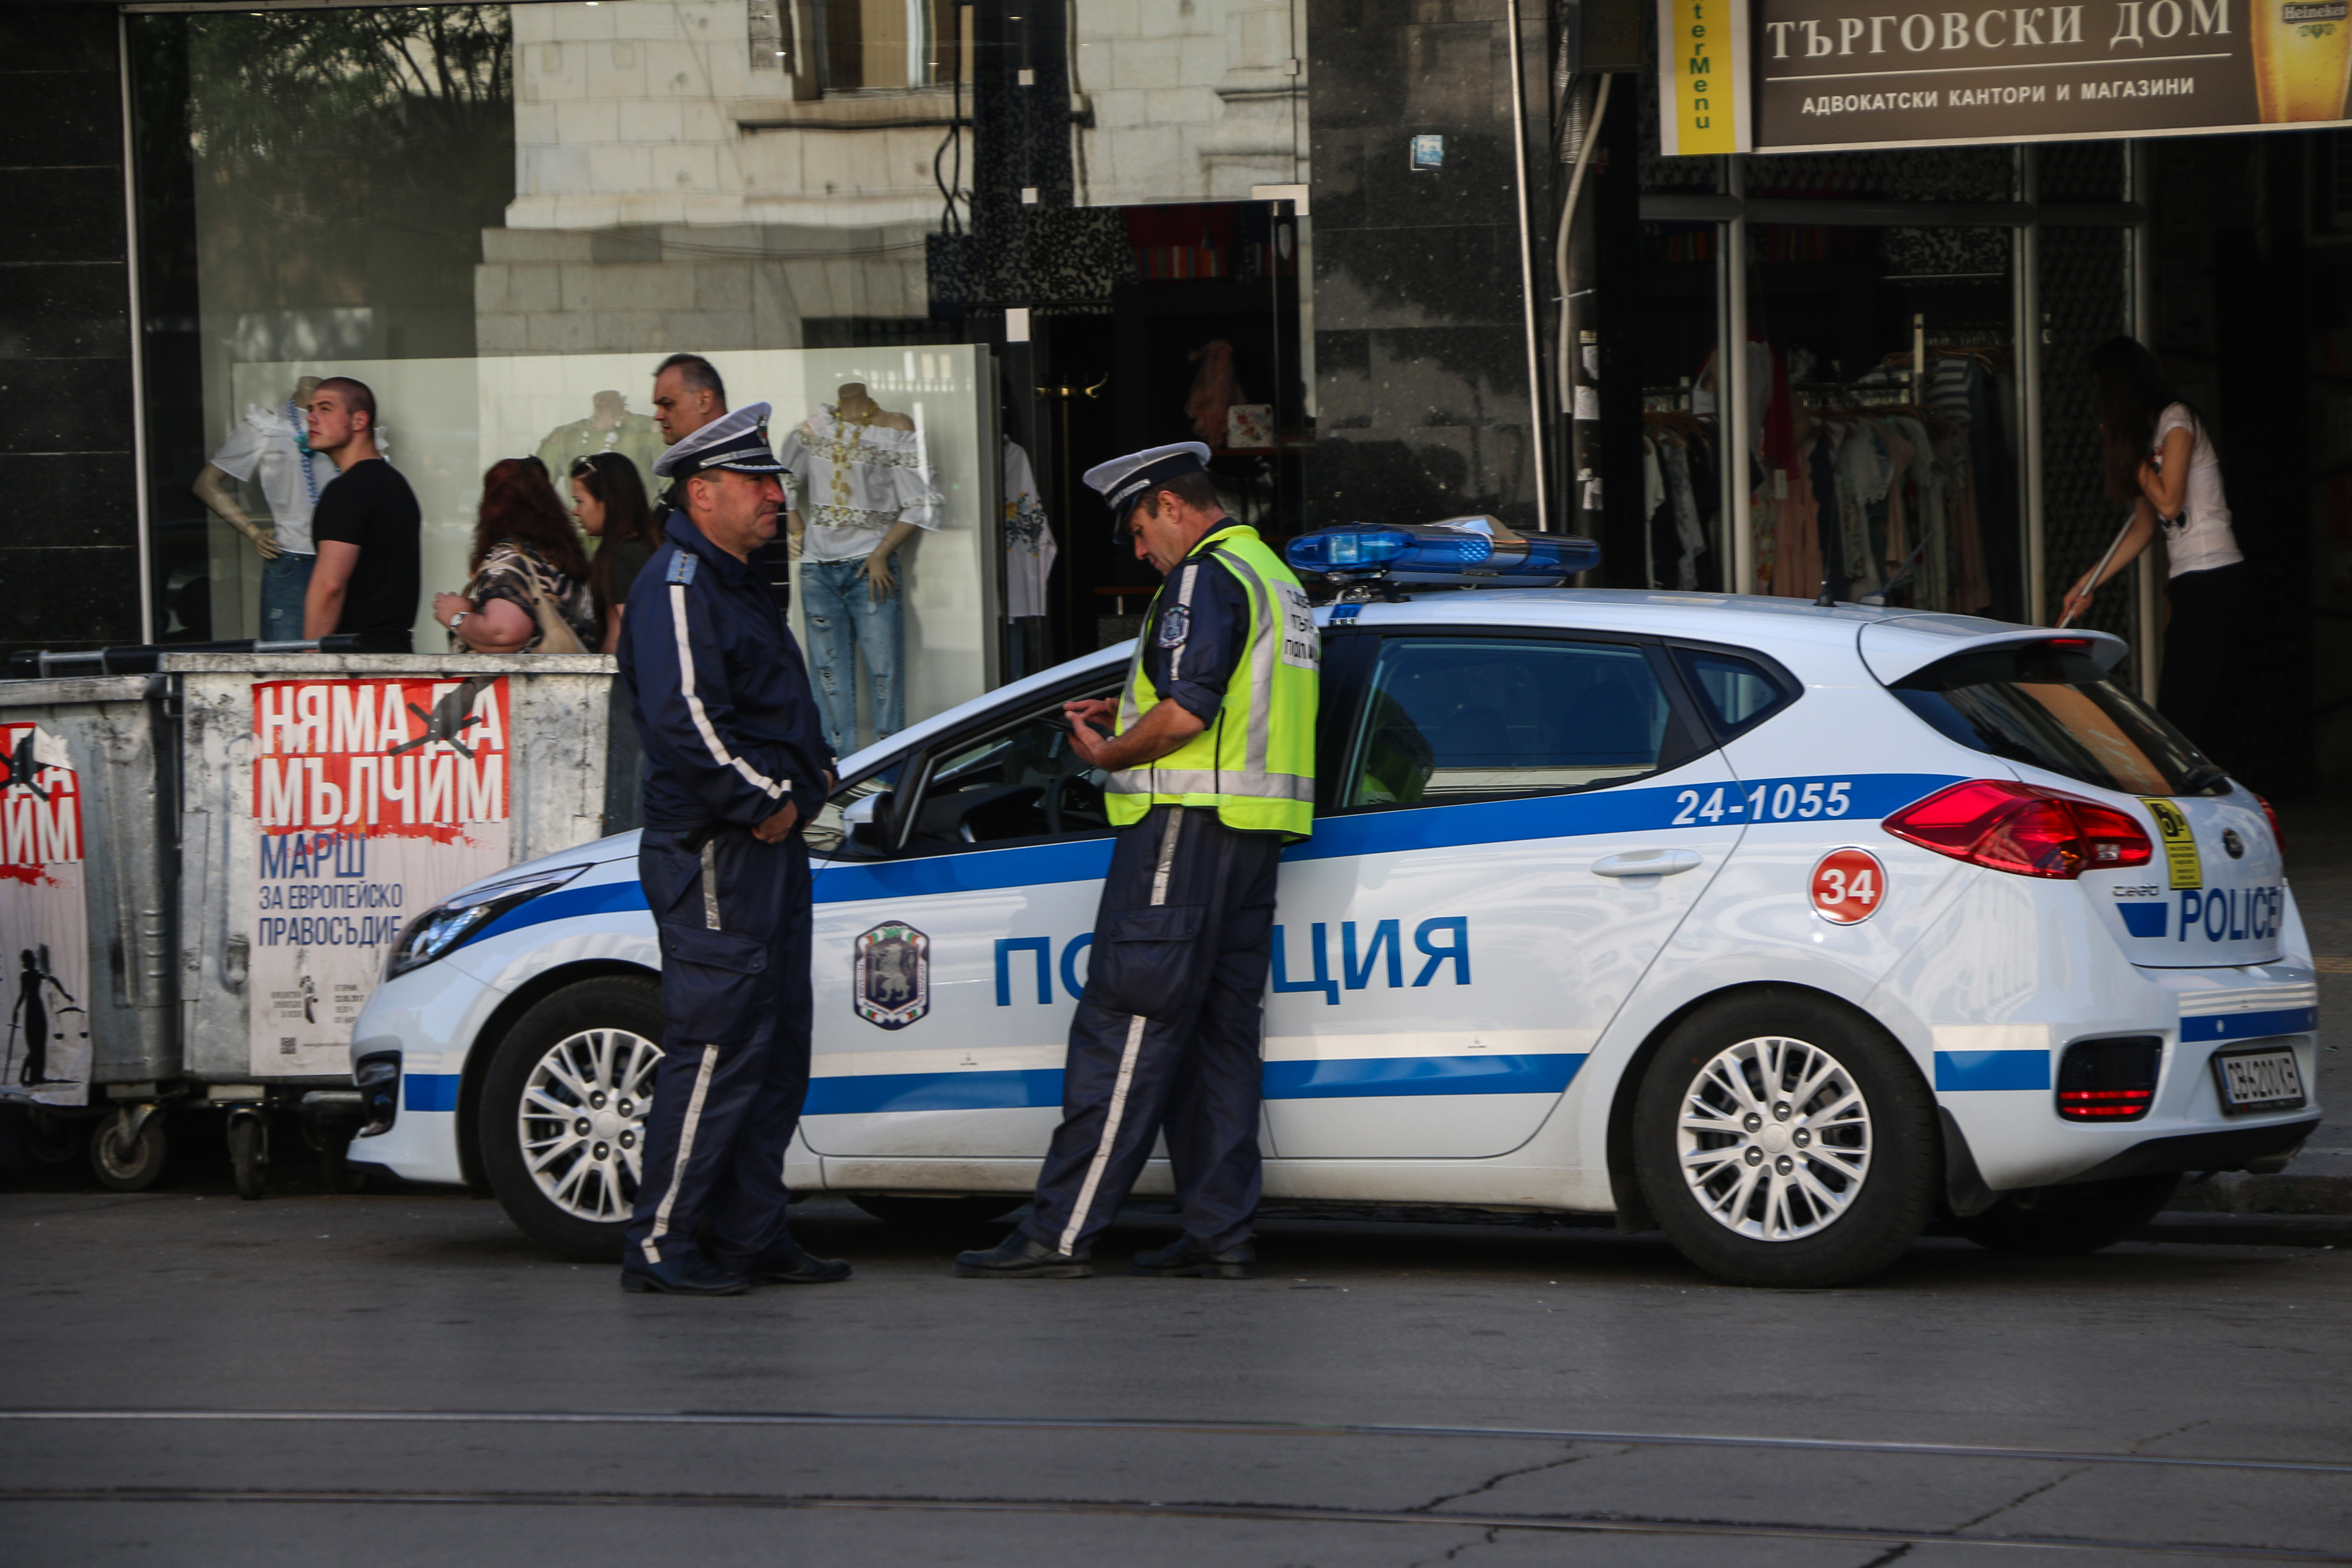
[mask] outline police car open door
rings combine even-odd
[[[814,880],[813,1079],[802,1128],[809,1147],[829,1159],[1040,1159],[1060,1118],[1062,1062],[1113,836],[1102,803],[1101,776],[1071,752],[1062,700],[1113,692],[1121,670],[1111,667],[1077,687],[1057,689],[946,736],[844,787],[809,835],[824,863]],[[845,1184],[861,1179],[854,1167],[828,1173]]]
[[[1738,821],[1703,808],[1733,777],[1692,711],[1663,650],[1640,641],[1506,628],[1464,633],[1434,629],[1346,639],[1365,668],[1354,710],[1312,839],[1285,855],[1265,1035],[1266,1119],[1281,1159],[1473,1158],[1505,1154],[1528,1139],[1571,1088],[1596,1039],[1738,842]]]

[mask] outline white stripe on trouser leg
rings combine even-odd
[[[1073,1213],[1056,1248],[1059,1253],[1072,1253],[1087,1218],[1117,1138],[1148,1019],[1139,1015],[1130,1016],[1130,1024],[1097,1149],[1073,1207]],[[1154,907],[1166,903],[1174,853],[1184,814],[1182,807],[1170,807],[1150,901]]]
[[[685,1170],[691,1158],[698,1127],[715,1066],[718,1047],[708,1045],[702,1047],[702,1058],[684,1116],[679,1142],[670,1174],[668,1188],[656,1210],[654,1223],[642,1249],[648,1262],[658,1264],[661,1260],[657,1243],[668,1231],[673,1204]]]

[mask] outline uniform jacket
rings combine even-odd
[[[665,523],[666,542],[639,574],[629,594],[617,655],[646,759],[644,816],[646,826],[688,830],[717,823],[751,827],[793,800],[805,823],[824,802],[826,773],[835,768],[803,659],[760,570],[712,544],[684,517],[672,511]]]

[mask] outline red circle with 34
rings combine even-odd
[[[1886,890],[1886,875],[1882,862],[1868,850],[1849,847],[1833,850],[1818,860],[1811,878],[1811,897],[1814,909],[1823,919],[1837,924],[1854,924],[1872,917],[1883,903]]]

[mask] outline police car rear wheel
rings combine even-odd
[[[663,1022],[657,982],[608,974],[564,987],[530,1008],[500,1041],[484,1082],[478,1123],[484,1169],[504,1209],[525,1234],[565,1257],[593,1262],[617,1260],[640,1177],[644,1118],[650,1106]]]
[[[1937,1143],[1932,1098],[1902,1047],[1874,1026],[1819,996],[1783,993],[1736,997],[1696,1013],[1664,1043],[1644,1077],[1635,1109],[1635,1155],[1644,1197],[1678,1249],[1707,1271],[1736,1283],[1801,1288],[1845,1285],[1882,1270],[1912,1244],[1929,1218],[1937,1193]]]

